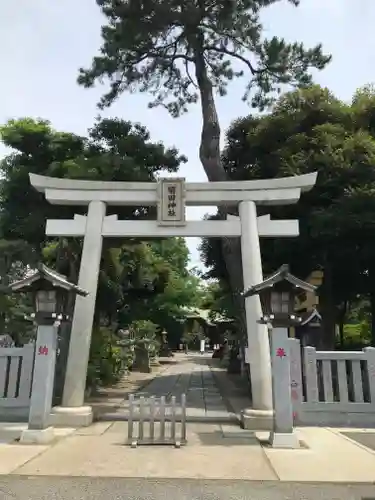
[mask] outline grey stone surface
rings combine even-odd
[[[74,311],[64,387],[62,407],[76,407],[83,406],[86,383],[86,378],[90,347],[94,313],[98,283],[98,279],[102,250],[102,226],[106,211],[106,205],[101,201],[93,201],[89,203],[85,229],[78,284],[84,290],[88,292],[88,297],[76,296]]]
[[[272,410],[272,388],[271,365],[269,343],[266,326],[258,322],[262,316],[262,310],[259,296],[255,295],[245,298],[245,303],[247,334],[249,361],[251,367],[252,379],[252,389],[253,407],[256,409],[265,409]],[[241,227],[241,246],[243,277],[243,284],[245,290],[263,281],[262,265],[257,218],[257,209],[254,202],[249,201],[239,203],[239,212]]]
[[[288,331],[287,328],[271,328],[271,348],[272,370],[273,399],[274,413],[274,432],[284,434],[293,433],[293,412],[291,394],[289,347]]]
[[[49,418],[52,406],[54,377],[55,375],[56,349],[57,345],[57,326],[53,325],[39,325],[37,331],[37,335],[33,376],[29,415],[29,429],[46,429],[49,425]]]
[[[375,451],[375,432],[342,432],[343,435]]]
[[[163,500],[167,499],[192,500],[341,500],[358,500],[375,496],[375,484],[358,484],[300,483],[294,482],[290,483],[250,481],[213,480],[162,479],[156,480],[152,479],[118,478],[42,477],[31,477],[3,476],[0,480],[0,498],[23,500],[96,500],[110,499],[115,500]]]
[[[192,354],[188,356],[183,355],[183,358],[169,367],[159,376],[155,378],[136,395],[146,397],[154,396],[158,398],[165,396],[167,400],[174,396],[179,400],[182,394],[185,393],[187,400],[187,421],[194,422],[202,421],[211,422],[237,422],[237,417],[228,406],[219,389],[210,367],[211,355]],[[118,411],[105,414],[100,417],[104,420],[119,420],[126,419],[128,414],[128,404],[125,402]]]

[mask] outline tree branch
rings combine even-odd
[[[184,62],[186,74],[192,85],[197,89],[198,89],[198,86],[194,81],[190,74],[188,64],[189,60],[186,58]]]
[[[225,54],[229,56],[233,57],[241,61],[246,65],[247,65],[253,75],[254,75],[263,71],[257,70],[256,70],[250,62],[244,57],[238,54],[233,51],[223,47],[221,48],[213,46],[204,46],[204,50],[217,52],[218,53]]]

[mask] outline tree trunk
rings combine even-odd
[[[340,309],[338,316],[339,337],[340,343],[340,344],[341,349],[344,345],[344,328],[346,316],[348,308],[348,301],[344,301],[342,306]]]
[[[375,347],[375,290],[371,290],[373,291],[370,294],[370,305],[371,323],[371,346]]]
[[[0,259],[0,285],[4,287],[5,290],[9,284],[9,265],[7,255],[2,255]],[[6,333],[6,328],[7,314],[6,308],[2,311],[0,311],[0,335]],[[6,296],[3,297],[4,307],[6,302]]]
[[[338,328],[339,326],[339,334],[340,348],[343,348],[344,346],[344,319],[342,318],[340,318]]]
[[[194,52],[195,64],[195,72],[200,94],[201,107],[202,111],[202,128],[200,148],[199,153],[200,159],[208,179],[211,182],[223,181],[227,180],[227,176],[221,161],[220,144],[220,137],[221,133],[213,92],[212,84],[208,76],[202,49],[203,40],[199,39],[195,41],[196,47]],[[222,250],[229,281],[233,296],[233,300],[239,315],[239,323],[241,327],[241,334],[245,334],[246,330],[246,321],[244,305],[244,301],[241,295],[243,288],[243,276],[242,272],[240,238],[222,238]],[[223,207],[218,211],[224,220],[229,212],[236,213],[238,209],[231,207]]]
[[[375,266],[369,268],[369,296],[370,304],[371,324],[371,346],[375,346]]]
[[[320,310],[322,317],[322,335],[319,344],[319,349],[330,350],[335,349],[336,331],[336,316],[335,305],[333,301],[332,277],[331,268],[328,262],[324,267],[323,283],[322,284],[319,303],[320,305]]]

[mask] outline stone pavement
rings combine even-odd
[[[317,428],[298,428],[299,437],[307,444],[308,448],[297,450],[277,450],[261,445],[265,435],[242,430],[238,426],[226,424],[198,423],[187,424],[187,445],[178,450],[171,447],[145,446],[134,449],[125,444],[127,440],[127,422],[98,422],[87,428],[72,430],[51,446],[38,446],[15,444],[0,444],[0,475],[13,474],[19,476],[70,476],[148,478],[237,480],[360,483],[373,483],[375,498],[375,452],[342,435],[339,429]]]
[[[240,480],[231,481],[215,480],[176,480],[164,479],[160,480],[128,478],[85,478],[23,477],[9,476],[0,479],[0,498],[8,499],[27,500],[100,500],[105,499],[128,500],[164,500],[168,499],[189,500],[333,500],[357,500],[374,497],[374,485],[350,485],[285,483],[271,482],[251,482]]]
[[[311,482],[372,483],[375,498],[375,451],[364,445],[373,439],[374,430],[356,429],[356,440],[350,439],[350,429],[317,428],[298,428],[299,437],[307,446],[299,450],[275,450],[264,444],[267,433],[255,433],[240,429],[238,423],[231,423],[241,405],[247,404],[245,391],[238,391],[222,369],[208,357],[178,355],[176,363],[170,366],[144,389],[144,394],[178,396],[183,392],[187,393],[188,410],[191,420],[187,426],[187,445],[178,450],[172,447],[144,446],[133,449],[126,445],[127,437],[126,406],[118,409],[116,421],[99,421],[87,428],[77,429],[58,429],[56,442],[49,446],[22,445],[14,442],[0,444],[0,475],[11,475],[15,477],[47,476],[84,476],[92,478],[153,478],[159,482],[169,477],[169,485],[180,484],[181,479],[215,480],[204,490],[195,489],[194,496],[188,496],[190,485],[176,492],[180,498],[256,498],[256,489],[238,489],[238,495],[231,497],[225,487],[215,490],[217,482],[224,480],[286,482]],[[264,489],[265,498],[275,499],[280,498],[278,490]],[[68,498],[86,498],[67,486]],[[141,482],[145,498],[167,498],[157,494],[153,497],[146,495],[147,484]],[[36,480],[33,484],[41,484],[49,491],[52,482]],[[319,492],[311,490],[311,496],[300,495],[304,498],[322,498]],[[9,427],[14,439],[20,426],[14,425]],[[20,479],[14,479],[13,485],[26,484]],[[93,499],[102,487],[93,490]],[[356,498],[347,494],[336,498]],[[130,489],[128,498],[135,494],[135,490]]]
[[[135,392],[139,396],[149,397],[153,395],[158,398],[165,395],[168,400],[171,396],[176,396],[177,400],[181,399],[181,394],[185,393],[187,398],[187,422],[238,423],[239,416],[229,407],[228,402],[222,396],[214,376],[215,372],[224,371],[211,361],[211,354],[207,353],[203,355],[176,353],[176,362],[171,364],[140,391]],[[106,421],[123,420],[128,419],[128,402],[125,398],[116,409],[102,413],[99,418]],[[244,406],[250,406],[250,400],[245,397]]]

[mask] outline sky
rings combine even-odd
[[[79,66],[88,67],[93,56],[97,53],[101,43],[100,28],[103,18],[94,0],[1,0],[0,5],[0,123],[5,123],[8,119],[28,116],[50,120],[55,129],[84,135],[93,124],[98,112],[96,105],[104,89],[99,86],[88,91],[75,83]],[[266,10],[262,17],[266,36],[283,36],[289,41],[301,41],[310,46],[322,42],[326,52],[333,54],[333,62],[315,78],[317,82],[328,87],[341,99],[349,100],[356,89],[365,84],[375,81],[375,41],[374,32],[375,0],[301,0],[300,7],[296,8],[282,0]],[[146,95],[126,94],[102,115],[109,117],[118,117],[143,124],[148,128],[154,141],[163,141],[166,146],[175,146],[190,159],[180,170],[179,175],[185,177],[187,181],[204,182],[206,178],[198,157],[201,124],[200,109],[198,105],[192,107],[188,114],[178,119],[171,118],[164,109],[147,109],[148,99]],[[238,80],[231,85],[228,95],[217,100],[218,111],[222,130],[225,131],[233,120],[249,113],[249,108],[240,98],[246,81]],[[201,267],[197,246],[200,239],[190,238],[188,243],[191,254],[191,265]],[[213,209],[194,207],[188,209],[188,218],[197,220]],[[5,150],[0,144],[0,156],[5,155]]]

